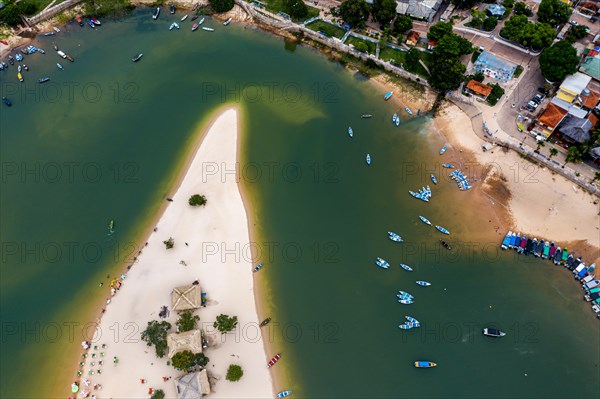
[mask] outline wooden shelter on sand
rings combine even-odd
[[[198,399],[205,395],[207,395],[211,393],[210,385],[206,369],[200,370],[202,371],[187,374],[177,378],[174,380],[178,399]]]
[[[172,333],[168,334],[167,339],[167,344],[169,349],[168,356],[170,359],[178,352],[187,350],[193,353],[202,353],[202,339],[200,330],[191,330],[186,332],[178,333]]]
[[[172,309],[175,311],[180,311],[191,310],[195,309],[200,308],[202,303],[201,294],[201,289],[199,284],[194,285],[190,285],[174,288],[171,295],[172,303]]]

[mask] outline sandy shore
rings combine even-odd
[[[463,171],[482,179],[475,187],[491,198],[500,212],[505,211],[503,228],[517,231],[553,241],[562,247],[566,246],[578,255],[582,255],[587,264],[600,261],[600,222],[599,199],[582,191],[571,182],[561,176],[522,158],[514,152],[495,147],[489,151],[483,152],[481,146],[485,143],[474,133],[469,117],[454,105],[448,105],[440,112],[440,116],[435,119],[435,126],[448,140],[451,147],[447,154],[463,160]]]
[[[177,397],[173,379],[163,382],[163,377],[176,377],[183,374],[167,364],[168,357],[157,358],[153,349],[140,340],[140,334],[151,320],[162,320],[157,316],[162,305],[171,306],[170,294],[174,287],[187,285],[198,279],[203,292],[207,293],[207,306],[194,312],[200,317],[199,326],[205,329],[209,345],[204,354],[211,359],[207,367],[215,398],[252,397],[273,397],[272,382],[266,364],[267,360],[259,330],[253,289],[252,262],[243,249],[249,242],[248,222],[241,195],[234,175],[221,173],[235,169],[238,134],[238,118],[236,109],[229,109],[219,116],[204,138],[181,184],[138,260],[128,274],[122,287],[113,298],[102,318],[92,345],[100,348],[90,350],[82,375],[91,381],[91,385],[101,384],[102,388],[91,392],[99,398],[147,398],[149,388],[164,390],[167,397]],[[213,329],[212,324],[217,315],[221,313],[238,316],[239,324],[235,331],[224,336]],[[241,365],[245,373],[240,381],[233,383],[225,380],[226,370],[231,363]],[[208,202],[206,207],[194,208],[188,205],[188,197],[197,193],[206,195]],[[171,236],[175,242],[174,248],[167,250],[162,242]],[[171,323],[175,332],[176,313],[172,312],[165,320]],[[92,369],[101,370],[101,374],[88,375],[92,360],[96,363]],[[113,356],[119,357],[118,365],[113,365]],[[98,366],[98,360],[104,360],[104,366]],[[101,349],[101,344],[106,344],[106,349]]]

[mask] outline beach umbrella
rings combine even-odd
[[[72,384],[71,387],[72,393],[77,393],[79,390],[79,386],[75,384]]]

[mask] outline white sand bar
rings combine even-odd
[[[161,306],[166,305],[171,309],[171,292],[174,287],[185,286],[198,279],[203,292],[207,293],[207,306],[194,311],[201,318],[199,325],[206,330],[209,346],[204,353],[211,359],[207,367],[213,391],[208,397],[221,398],[264,398],[273,397],[271,377],[266,366],[267,361],[258,327],[259,322],[255,305],[251,260],[236,248],[247,248],[249,241],[247,217],[234,174],[213,173],[225,167],[229,171],[235,170],[238,128],[236,109],[228,109],[218,117],[204,138],[179,188],[158,224],[157,231],[152,234],[138,261],[129,272],[120,291],[114,296],[101,320],[99,335],[91,345],[108,344],[106,349],[90,350],[82,377],[91,380],[91,386],[99,382],[103,388],[90,392],[100,398],[148,398],[149,388],[163,389],[168,399],[176,397],[174,378],[184,374],[167,365],[167,357],[157,358],[153,347],[149,347],[139,339],[149,320],[161,320],[158,315]],[[222,337],[212,326],[217,314],[237,315],[239,323],[235,331]],[[243,366],[244,375],[239,382],[225,381],[226,370],[231,363]],[[194,194],[204,194],[208,201],[206,207],[190,207],[187,199]],[[174,248],[167,250],[162,242],[172,236],[175,242]],[[167,320],[175,332],[176,312],[171,311]],[[94,370],[101,369],[101,374],[88,375],[90,361],[95,361]],[[119,357],[118,365],[113,365],[113,356]],[[98,366],[98,360],[104,360],[104,366]],[[162,377],[173,377],[165,383]],[[188,266],[180,264],[183,259]],[[91,353],[97,353],[93,360]]]

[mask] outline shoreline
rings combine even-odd
[[[227,286],[231,278],[221,282],[221,287],[216,287],[218,282],[212,281],[212,283],[208,283],[209,289],[207,290],[209,299],[206,307],[201,309],[197,312],[201,318],[200,324],[207,330],[207,337],[209,341],[209,347],[207,355],[211,360],[206,368],[212,376],[215,377],[212,373],[214,372],[215,362],[213,362],[213,356],[217,363],[224,362],[224,357],[229,357],[229,353],[223,352],[227,349],[219,348],[221,346],[231,346],[231,340],[234,335],[236,336],[234,346],[236,346],[236,352],[243,355],[245,351],[247,356],[252,358],[251,364],[245,364],[240,358],[239,362],[244,365],[245,375],[240,382],[235,383],[219,382],[218,387],[218,393],[210,396],[218,397],[222,396],[220,391],[223,390],[225,397],[232,395],[232,387],[235,392],[237,387],[244,387],[244,394],[254,392],[254,396],[259,396],[273,393],[273,381],[267,370],[257,366],[256,362],[262,363],[266,363],[266,356],[265,351],[266,345],[264,342],[260,349],[260,356],[257,356],[257,351],[253,349],[250,341],[242,339],[242,343],[238,342],[238,336],[243,325],[250,323],[258,323],[257,292],[253,289],[256,285],[248,267],[245,271],[250,276],[245,276],[251,279],[253,287],[250,294],[251,300],[254,301],[252,308],[255,314],[254,315],[242,314],[236,314],[235,312],[223,313],[231,314],[235,314],[240,318],[240,323],[235,331],[220,338],[221,342],[217,344],[216,348],[211,348],[218,338],[208,332],[208,329],[213,327],[207,324],[207,319],[211,321],[214,319],[208,319],[204,317],[210,308],[222,302],[226,302],[228,298],[225,298],[221,295],[211,296],[211,290],[219,291],[220,289],[231,288]],[[198,159],[202,155],[210,154],[212,149],[212,155],[222,153],[222,145],[215,146],[214,142],[211,147],[205,142],[208,140],[214,141],[214,136],[218,134],[221,135],[225,133],[222,125],[228,121],[230,122],[232,113],[238,129],[241,125],[238,109],[230,106],[217,108],[210,116],[211,123],[206,128],[206,121],[204,120],[200,123],[205,125],[202,132],[196,137],[194,137],[195,145],[193,147],[195,151],[192,151],[192,157],[188,157],[179,174],[183,175],[174,186],[176,189],[173,197],[181,203],[183,196],[187,195],[181,192],[189,189],[190,179],[198,178],[198,165],[203,166],[203,162]],[[105,359],[107,362],[112,360],[112,346],[116,346],[123,350],[137,352],[142,351],[145,353],[150,353],[151,358],[149,363],[155,367],[147,367],[148,365],[142,367],[138,364],[134,369],[136,374],[143,372],[147,373],[142,375],[152,374],[154,378],[153,382],[148,378],[149,384],[153,383],[156,389],[163,388],[168,397],[173,396],[175,392],[172,382],[164,382],[157,381],[156,368],[162,368],[161,375],[175,376],[175,374],[184,374],[178,372],[171,366],[166,366],[160,365],[161,360],[166,362],[167,358],[160,359],[155,356],[153,348],[147,347],[144,342],[139,341],[139,335],[133,337],[136,341],[135,346],[124,347],[122,342],[110,342],[106,350],[107,355]],[[130,392],[125,394],[122,388],[123,382],[119,383],[120,375],[111,376],[112,365],[108,367],[104,366],[103,374],[88,377],[89,366],[86,362],[82,378],[91,378],[92,384],[99,383],[102,385],[102,390],[92,392],[99,397],[113,397],[117,395],[133,396],[135,397],[141,394],[136,391],[134,387],[139,387],[138,382],[133,373],[127,373],[129,377],[122,377],[133,379],[134,384],[128,384]],[[164,297],[169,294],[173,286],[164,286],[164,280],[170,277],[162,276],[156,277],[156,273],[161,273],[161,270],[147,271],[144,268],[145,263],[147,268],[152,267],[147,265],[149,263],[155,263],[156,253],[155,257],[146,262],[146,256],[140,256],[139,260],[131,270],[132,276],[128,276],[123,282],[123,285],[128,287],[113,297],[113,302],[121,302],[122,297],[126,299],[127,293],[136,289],[136,283],[138,292],[140,283],[144,289],[144,283],[149,283],[143,279],[148,278],[147,274],[155,272],[155,277],[159,280],[153,282],[161,284],[161,289],[165,292],[157,292],[156,295]],[[160,207],[166,209],[158,215],[159,221],[156,225],[170,224],[182,228],[181,224],[189,223],[189,221],[176,220],[173,224],[173,217],[169,218],[177,209],[176,203],[166,204]],[[122,309],[113,304],[107,307],[107,311],[103,315],[100,323],[98,327],[98,331],[105,331],[104,327],[111,321],[106,319],[119,319],[119,314],[128,311]],[[215,277],[203,277],[203,273],[198,276],[198,271],[191,272],[191,268],[185,267],[185,272],[181,271],[173,272],[180,275],[183,273],[189,281],[182,281],[180,285],[188,284],[195,278],[199,278],[201,287],[205,287],[202,282],[213,279]],[[203,209],[192,209],[185,200],[180,207],[179,211],[185,211],[205,214],[211,205],[218,206],[219,202],[213,199],[211,204],[211,191],[206,192],[209,202]],[[241,204],[242,212],[246,217],[247,222],[244,227],[248,230],[249,224],[246,212],[247,205],[242,197],[238,184],[229,185],[224,181],[216,181],[216,184],[220,184],[220,189],[224,191],[226,185],[231,191],[231,185],[238,191]],[[159,251],[168,254],[168,252],[160,242],[157,242],[157,236],[163,229],[162,227],[157,234],[153,235],[151,231],[148,241],[149,244],[155,244],[154,247],[159,246]],[[240,143],[239,134],[234,134],[234,139],[236,140],[235,151],[233,151],[233,162],[239,162],[239,157]],[[115,369],[121,369],[128,366],[121,366],[131,361],[131,356],[127,361],[127,356],[123,356],[119,351],[119,366]],[[127,322],[134,322],[139,329],[137,332],[141,332],[145,327],[143,320],[131,320],[126,317],[122,321],[127,320]],[[143,305],[136,304],[137,300],[142,299],[136,295],[134,302],[129,301],[128,304],[134,307]],[[156,319],[156,314],[158,309],[150,313],[151,317],[147,315],[141,316],[145,318]],[[175,312],[172,312],[168,319],[174,327],[174,322]],[[230,296],[238,293],[241,295],[246,295],[244,290],[239,286],[238,292],[230,294]],[[141,362],[140,353],[133,357],[134,362]],[[212,214],[217,213],[216,218],[222,217],[218,209],[214,209]],[[265,375],[267,376],[268,390],[264,388]],[[232,226],[225,226],[225,228],[219,225],[218,229],[223,230],[227,230]],[[264,370],[262,378],[259,378],[261,373],[257,370]],[[147,250],[151,252],[155,249],[149,246]],[[139,268],[145,270],[139,272],[143,274],[137,273]],[[92,345],[98,345],[100,341],[92,343]],[[246,230],[247,237],[249,237],[250,231]],[[189,248],[193,250],[194,244],[192,243]],[[252,382],[254,385],[249,388],[248,384]],[[157,387],[156,385],[167,385],[164,387]],[[198,258],[191,258],[191,263]],[[245,259],[240,263],[244,264],[247,263]],[[210,225],[213,230],[218,227]],[[218,118],[214,118],[215,114],[219,114]],[[176,268],[181,268],[184,266],[173,266]],[[215,287],[210,287],[211,284],[215,284]],[[201,250],[200,255],[205,256]],[[196,236],[196,230],[192,233]],[[244,305],[238,303],[238,307]],[[182,246],[179,242],[178,248]],[[163,239],[162,235],[158,240]],[[263,385],[256,385],[261,382]],[[202,178],[206,178],[203,173]],[[121,370],[120,374],[126,370]],[[259,374],[258,376],[251,374]],[[205,268],[205,265],[200,266]],[[124,334],[127,331],[123,330]],[[148,387],[141,385],[144,388]],[[229,390],[231,392],[224,392]],[[110,326],[114,324],[108,324]]]

